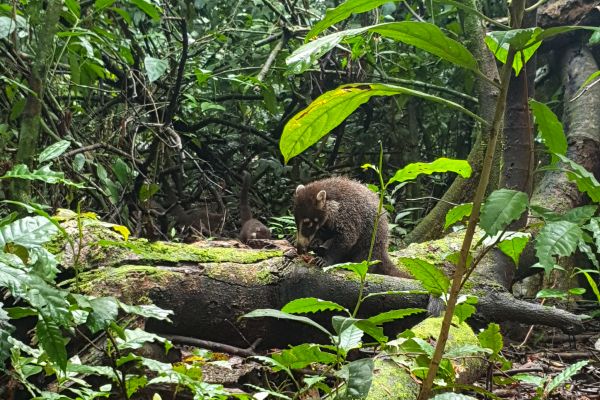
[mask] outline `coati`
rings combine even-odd
[[[241,222],[240,239],[242,242],[247,244],[250,240],[257,239],[271,239],[271,231],[262,223],[253,217],[251,209],[249,205],[248,197],[251,181],[250,173],[246,172],[244,174],[242,186],[240,193],[240,216]]]
[[[304,253],[318,241],[317,255],[328,265],[344,262],[358,262],[368,259],[372,233],[378,208],[378,196],[360,183],[344,177],[332,177],[296,187],[294,198],[294,213],[297,229],[297,249],[300,254]],[[394,264],[387,253],[388,237],[388,228],[387,213],[380,217],[371,259],[382,261],[372,267],[370,272],[387,275],[407,277]]]

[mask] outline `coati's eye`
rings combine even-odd
[[[319,220],[316,216],[314,219],[315,224],[316,222],[317,224]]]

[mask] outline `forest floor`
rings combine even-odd
[[[501,399],[518,400],[538,398],[542,399],[600,400],[600,318],[596,318],[585,321],[585,331],[575,335],[566,335],[559,330],[535,325],[524,345],[523,340],[513,341],[510,334],[505,336],[505,346],[502,354],[512,362],[512,368],[508,371],[494,372],[492,392]],[[518,374],[526,374],[544,378],[546,387],[550,381],[561,374],[568,373],[568,367],[583,360],[589,360],[588,364],[581,369],[568,380],[550,393],[536,398],[536,390],[539,386],[532,383],[516,382],[508,377],[514,377]],[[488,377],[484,376],[477,382],[477,386],[490,390]],[[576,313],[590,314],[592,309],[578,309]],[[522,339],[526,335],[520,335]]]

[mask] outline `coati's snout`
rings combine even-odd
[[[296,244],[296,248],[299,254],[303,254],[307,252],[310,244],[318,231],[323,225],[327,219],[326,212],[326,191],[322,190],[315,194],[305,190],[304,185],[299,185],[296,189],[294,200],[294,213],[297,229]]]

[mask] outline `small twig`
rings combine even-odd
[[[263,81],[271,66],[275,60],[277,55],[283,47],[285,40],[285,35],[275,46],[270,53],[261,70],[257,76],[257,80],[261,82]]]
[[[257,356],[253,349],[245,349],[229,345],[216,342],[199,339],[196,338],[178,335],[161,335],[165,338],[175,343],[187,345],[191,345],[200,347],[215,351],[246,357]]]

